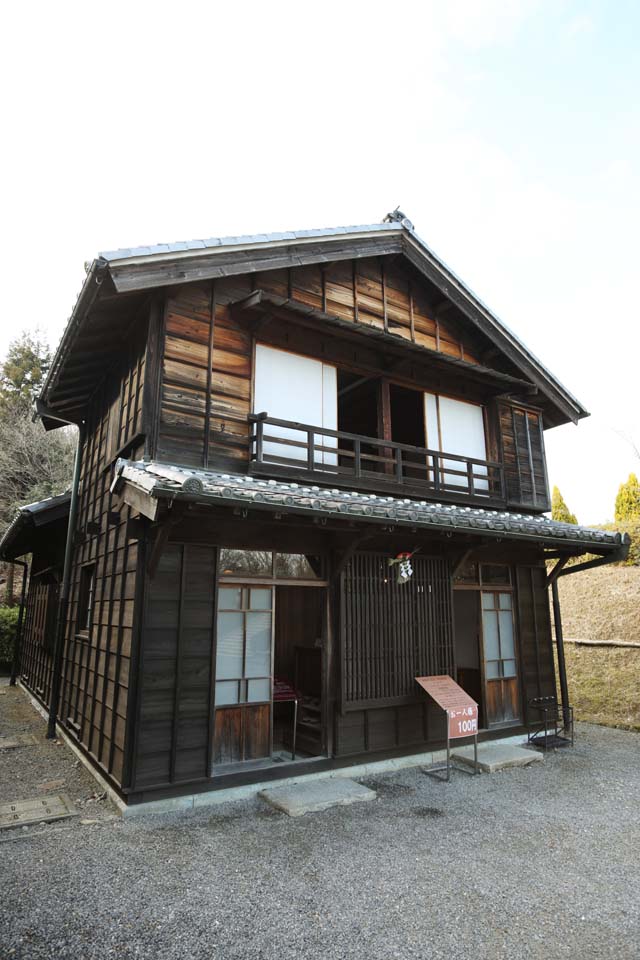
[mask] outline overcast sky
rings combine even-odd
[[[101,250],[148,243],[273,230],[376,222],[399,203],[431,248],[501,317],[592,412],[590,420],[546,432],[550,475],[582,523],[611,519],[618,483],[640,465],[627,438],[640,442],[637,401],[640,340],[635,282],[638,270],[640,124],[638,47],[640,6],[637,2],[442,0],[437,2],[207,3],[66,3],[8,4],[3,13],[4,41],[0,72],[3,93],[2,214],[3,315],[0,352],[21,329],[39,326],[56,346],[83,280],[83,263]]]

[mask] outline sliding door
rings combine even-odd
[[[335,366],[301,355],[257,344],[255,356],[254,394],[253,409],[255,413],[266,412],[270,417],[337,431],[337,372]],[[264,434],[278,439],[264,442],[263,453],[264,459],[272,462],[307,461],[307,433],[287,427],[266,425]],[[337,465],[336,454],[330,451],[337,447],[337,438],[315,435],[315,465]]]
[[[273,588],[268,586],[220,585],[218,595],[215,702],[215,763],[225,763],[268,758],[271,753],[271,722],[273,634]]]
[[[483,461],[487,459],[483,409],[480,405],[425,392],[425,429],[428,448],[459,456]],[[440,458],[440,480],[445,486],[468,488],[469,482],[465,461]],[[486,467],[476,464],[473,467],[475,491],[488,491],[488,483]]]

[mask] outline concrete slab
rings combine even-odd
[[[344,779],[328,779],[304,783],[298,783],[283,787],[261,791],[259,796],[274,807],[294,817],[301,816],[307,813],[321,811],[337,805],[345,805],[376,800],[376,792],[352,780]]]
[[[63,794],[48,797],[16,801],[0,805],[0,830],[44,822],[50,822],[77,816],[77,812],[68,795]]]
[[[478,744],[478,767],[482,772],[493,773],[506,768],[524,766],[534,763],[543,762],[543,758],[540,753],[512,744],[492,742]],[[473,745],[452,749],[452,757],[463,763],[473,767],[474,761],[474,750]]]

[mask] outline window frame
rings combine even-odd
[[[95,600],[96,584],[96,562],[91,562],[81,566],[80,571],[76,617],[76,634],[87,637],[90,633],[93,625],[93,609]]]

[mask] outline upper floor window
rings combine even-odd
[[[335,366],[308,357],[263,345],[257,343],[255,359],[254,396],[253,408],[256,413],[266,412],[272,418],[307,424],[337,431],[337,371]],[[276,431],[271,430],[266,433],[276,433],[279,442],[265,440],[263,452],[274,463],[280,458],[287,460],[307,460],[307,437],[303,432],[279,426]],[[315,456],[316,464],[336,465],[336,454],[330,451],[338,445],[335,437],[323,437],[321,447],[327,449],[317,449]]]
[[[426,444],[429,449],[484,461],[487,457],[483,407],[477,404],[431,393],[424,393]],[[462,463],[444,458],[441,465],[444,470],[444,482],[449,485],[466,487],[468,483],[467,474]],[[473,471],[480,476],[475,478],[475,487],[479,490],[488,490],[488,485],[486,468],[477,465]]]

